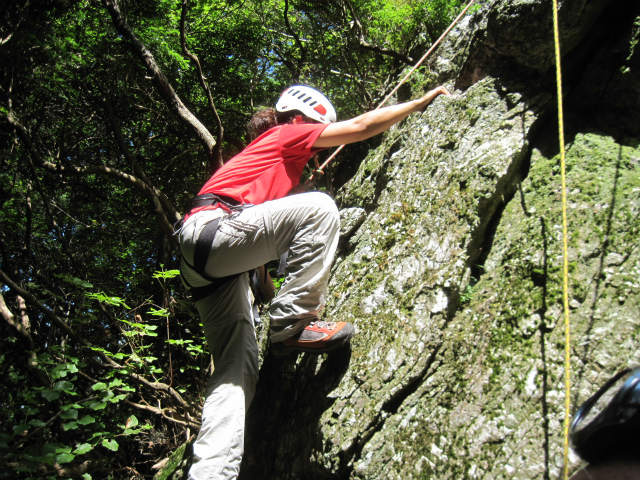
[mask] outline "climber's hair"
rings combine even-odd
[[[247,129],[250,141],[252,141],[271,128],[277,125],[288,123],[297,115],[302,113],[296,110],[284,112],[278,112],[273,108],[264,108],[257,111],[251,118],[247,125]]]

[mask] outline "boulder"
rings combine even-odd
[[[455,30],[431,62],[432,79],[457,87],[451,97],[438,97],[423,114],[416,114],[386,133],[380,146],[365,157],[355,175],[336,192],[344,223],[339,253],[332,274],[325,319],[352,322],[358,330],[349,348],[321,356],[303,355],[279,360],[265,353],[258,390],[249,416],[247,443],[241,479],[525,479],[558,478],[562,472],[565,391],[563,287],[562,197],[553,62],[550,2],[535,0],[500,0],[487,3]],[[563,59],[567,66],[566,152],[571,380],[571,412],[617,370],[640,363],[637,345],[640,328],[640,158],[638,52],[640,6],[627,2],[573,0],[560,3]],[[630,98],[606,102],[599,93],[626,92]],[[581,460],[572,452],[569,457],[571,471],[580,468]],[[594,85],[594,78],[607,79],[607,85]]]

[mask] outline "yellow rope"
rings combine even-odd
[[[567,214],[566,178],[565,169],[565,153],[563,120],[562,83],[560,56],[560,47],[558,23],[558,7],[557,0],[553,0],[553,20],[555,53],[558,113],[558,123],[561,169],[563,244],[563,295],[565,338],[565,358],[564,362],[565,378],[565,407],[564,430],[564,479],[568,480],[569,468],[569,437],[570,415],[570,396],[571,386],[570,327],[568,297],[568,237]]]

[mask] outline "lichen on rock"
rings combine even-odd
[[[252,412],[248,423],[260,434],[249,438],[242,478],[315,479],[521,479],[558,478],[562,467],[563,380],[562,241],[561,191],[554,90],[546,32],[547,3],[536,0],[498,0],[487,5],[456,30],[441,52],[457,49],[450,62],[434,59],[429,77],[460,86],[451,97],[439,97],[421,114],[415,114],[386,133],[379,147],[369,153],[354,176],[336,194],[343,221],[342,238],[330,281],[326,319],[352,322],[357,330],[349,350],[317,358],[305,355],[289,362],[265,358],[256,400],[269,408]],[[632,100],[594,117],[583,116],[586,106],[568,101],[566,171],[567,175],[572,373],[571,401],[574,408],[619,368],[639,363],[640,303],[640,133],[627,118],[637,118],[639,101]],[[560,14],[572,70],[597,71],[585,58],[604,58],[600,51],[585,51],[620,44],[611,28],[625,13],[597,20],[609,2],[562,2]],[[635,78],[614,74],[609,89],[640,92]],[[572,75],[564,88],[587,93],[578,75]],[[605,28],[610,42],[597,47],[584,40],[590,35],[603,39]],[[615,27],[623,37],[632,30],[633,20]],[[623,65],[637,65],[638,52],[633,58],[619,57]],[[274,459],[266,462],[260,452],[275,448]],[[581,98],[602,107],[595,92]],[[625,115],[616,125],[603,122],[613,115]],[[577,456],[570,455],[571,469],[580,465]],[[627,15],[639,7],[627,5]]]

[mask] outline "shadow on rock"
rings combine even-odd
[[[260,478],[266,480],[273,478],[281,480],[305,478],[309,480],[334,479],[337,477],[311,459],[313,451],[323,450],[319,423],[322,414],[336,401],[328,394],[337,387],[348,368],[351,357],[350,345],[323,355],[307,354],[276,357],[269,353],[262,366],[255,396],[247,417],[245,453],[239,479],[244,480]]]

